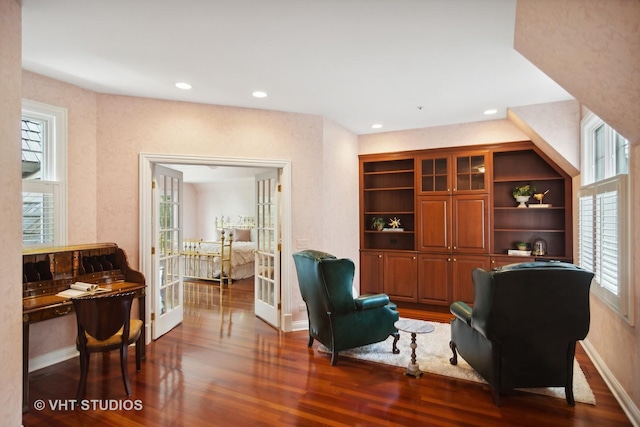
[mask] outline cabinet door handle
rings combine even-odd
[[[379,254],[379,258],[382,258],[382,256],[383,255]]]
[[[446,260],[450,262],[451,260],[451,258],[449,258]]]
[[[456,250],[457,248],[458,247],[454,246],[453,249]]]
[[[456,262],[457,261],[454,257],[453,261]]]

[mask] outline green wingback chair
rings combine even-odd
[[[533,262],[508,265],[490,272],[476,268],[472,273],[475,293],[473,309],[463,302],[454,302],[449,309],[455,317],[451,322],[451,339],[450,346],[453,352],[450,362],[456,365],[458,352],[492,387],[495,405],[500,405],[499,391],[517,388],[564,387],[566,399],[570,407],[575,404],[573,393],[573,368],[576,342],[585,338],[589,330],[590,320],[589,289],[594,274],[572,264],[556,262]]]
[[[389,335],[394,335],[393,354],[399,352],[396,346],[399,335],[394,325],[400,316],[386,294],[366,295],[354,299],[352,289],[355,267],[351,259],[338,259],[330,254],[314,250],[306,250],[293,254],[300,290],[307,307],[309,327],[309,348],[317,340],[331,351],[331,365],[337,365],[339,351],[345,350],[386,340]]]

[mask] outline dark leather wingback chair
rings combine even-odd
[[[354,299],[352,289],[355,267],[351,259],[339,259],[327,253],[313,250],[307,250],[293,254],[300,290],[307,307],[309,326],[309,348],[317,340],[332,352],[331,365],[337,365],[339,351],[383,341],[390,335],[395,336],[392,352],[398,353],[396,346],[399,335],[394,323],[398,320],[399,315],[394,304],[390,303],[389,298],[386,294],[366,295]]]
[[[533,262],[509,265],[490,272],[476,268],[472,273],[475,293],[473,309],[463,302],[454,302],[449,309],[455,317],[451,322],[451,347],[453,354],[450,362],[457,365],[457,352],[488,382],[492,389],[495,404],[500,405],[499,391],[517,388],[564,387],[566,399],[570,407],[575,404],[573,393],[573,369],[576,342],[585,338],[589,330],[590,321],[589,290],[593,274],[572,264],[556,262]]]

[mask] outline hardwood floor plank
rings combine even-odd
[[[160,425],[183,426],[402,426],[413,425],[436,426],[629,426],[629,421],[582,349],[578,345],[577,358],[596,396],[596,406],[578,403],[570,408],[564,400],[520,392],[505,394],[501,408],[493,405],[491,393],[486,385],[429,374],[417,379],[403,375],[404,369],[344,358],[334,368],[330,364],[330,356],[317,351],[318,343],[307,349],[307,331],[281,333],[254,316],[252,284],[250,280],[236,283],[221,296],[218,289],[209,285],[190,285],[183,323],[147,347],[147,360],[143,363],[141,372],[136,373],[133,354],[129,357],[132,397],[126,398],[120,374],[118,354],[92,357],[87,384],[87,399],[104,402],[140,402],[142,410],[52,409],[51,403],[73,400],[79,375],[78,357],[31,373],[30,382],[30,412],[23,416],[24,426],[137,426]],[[450,320],[450,314],[401,309],[401,316],[444,322]],[[39,412],[33,407],[37,399],[45,400],[47,407]]]

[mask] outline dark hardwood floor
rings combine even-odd
[[[30,411],[22,417],[25,426],[283,426],[497,426],[625,426],[631,424],[582,349],[578,349],[578,359],[596,396],[596,406],[578,403],[570,408],[564,400],[518,392],[502,396],[502,407],[494,406],[488,386],[427,374],[418,379],[403,375],[404,369],[342,358],[337,366],[331,368],[329,357],[307,346],[307,331],[287,333],[277,331],[254,316],[252,281],[242,281],[234,284],[231,291],[225,290],[221,300],[216,286],[204,285],[186,286],[184,323],[147,347],[147,359],[139,373],[135,372],[134,351],[129,354],[132,395],[127,399],[121,378],[117,351],[107,356],[93,355],[88,378],[86,401],[81,408],[71,409],[79,375],[78,357],[32,373],[30,381]],[[401,310],[401,316],[448,322],[448,314],[431,314],[413,310]],[[36,410],[36,401],[44,403],[45,409]]]

